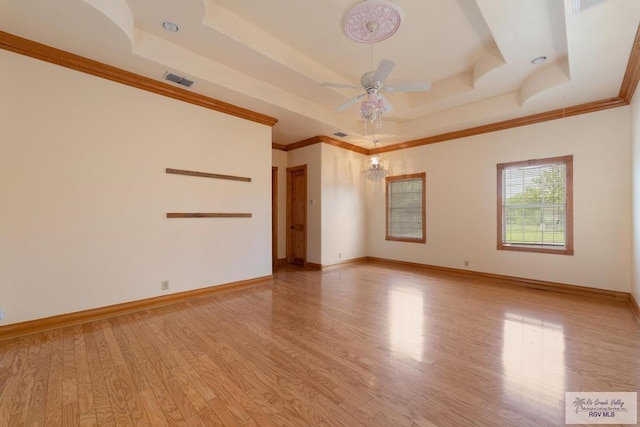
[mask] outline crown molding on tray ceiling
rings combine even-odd
[[[0,30],[0,48],[37,59],[113,81],[126,85],[182,101],[272,127],[277,123],[278,119],[243,108],[146,77],[78,55],[14,35]]]
[[[545,112],[488,124],[426,137],[369,150],[363,153],[369,155],[406,149],[466,137],[549,121],[614,108],[626,106],[630,104],[640,79],[640,25],[639,25],[634,39],[626,69],[618,96]],[[287,145],[276,144],[278,148],[284,151],[289,151],[316,143],[328,143],[327,139],[343,143],[342,148],[362,153],[361,147],[345,143],[321,135]],[[337,144],[331,145],[342,146]]]
[[[182,89],[147,77],[142,76],[62,50],[0,31],[0,48],[127,85],[220,112],[273,127],[278,120],[272,117]],[[287,145],[273,143],[272,148],[289,151],[318,143],[323,143],[367,155],[394,151],[522,126],[629,105],[633,97],[640,78],[640,24],[639,26],[632,47],[620,91],[618,96],[541,113],[427,137],[390,145],[371,150],[326,136],[320,135]]]

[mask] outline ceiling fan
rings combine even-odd
[[[334,109],[338,112],[345,110],[360,100],[366,97],[365,102],[372,102],[376,103],[386,112],[390,111],[392,107],[388,101],[380,92],[396,93],[405,92],[413,92],[428,91],[431,87],[430,81],[399,84],[391,86],[386,86],[383,84],[395,65],[393,61],[382,59],[379,64],[376,70],[367,72],[362,75],[360,81],[361,86],[349,85],[344,84],[323,82],[322,85],[328,87],[364,90],[364,92]]]

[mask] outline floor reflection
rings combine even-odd
[[[552,398],[565,395],[565,359],[564,354],[565,348],[564,331],[562,325],[532,317],[506,312],[504,321],[502,360],[505,379],[504,388],[509,391],[522,395]]]
[[[398,355],[419,361],[421,358],[424,336],[423,326],[424,328],[423,296],[421,292],[408,288],[392,288],[389,292],[389,320],[390,342],[391,350]]]

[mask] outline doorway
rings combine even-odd
[[[287,262],[304,266],[306,262],[306,222],[307,214],[306,210],[307,174],[307,165],[287,168]]]

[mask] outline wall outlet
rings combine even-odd
[[[339,258],[342,258],[342,254],[340,252],[338,255]]]
[[[467,260],[464,261],[464,266],[467,267],[469,266],[469,261]]]
[[[161,290],[168,290],[169,288],[169,281],[167,280],[165,280],[161,282]]]
[[[4,315],[3,308],[4,307],[0,306],[0,320],[3,320]]]

